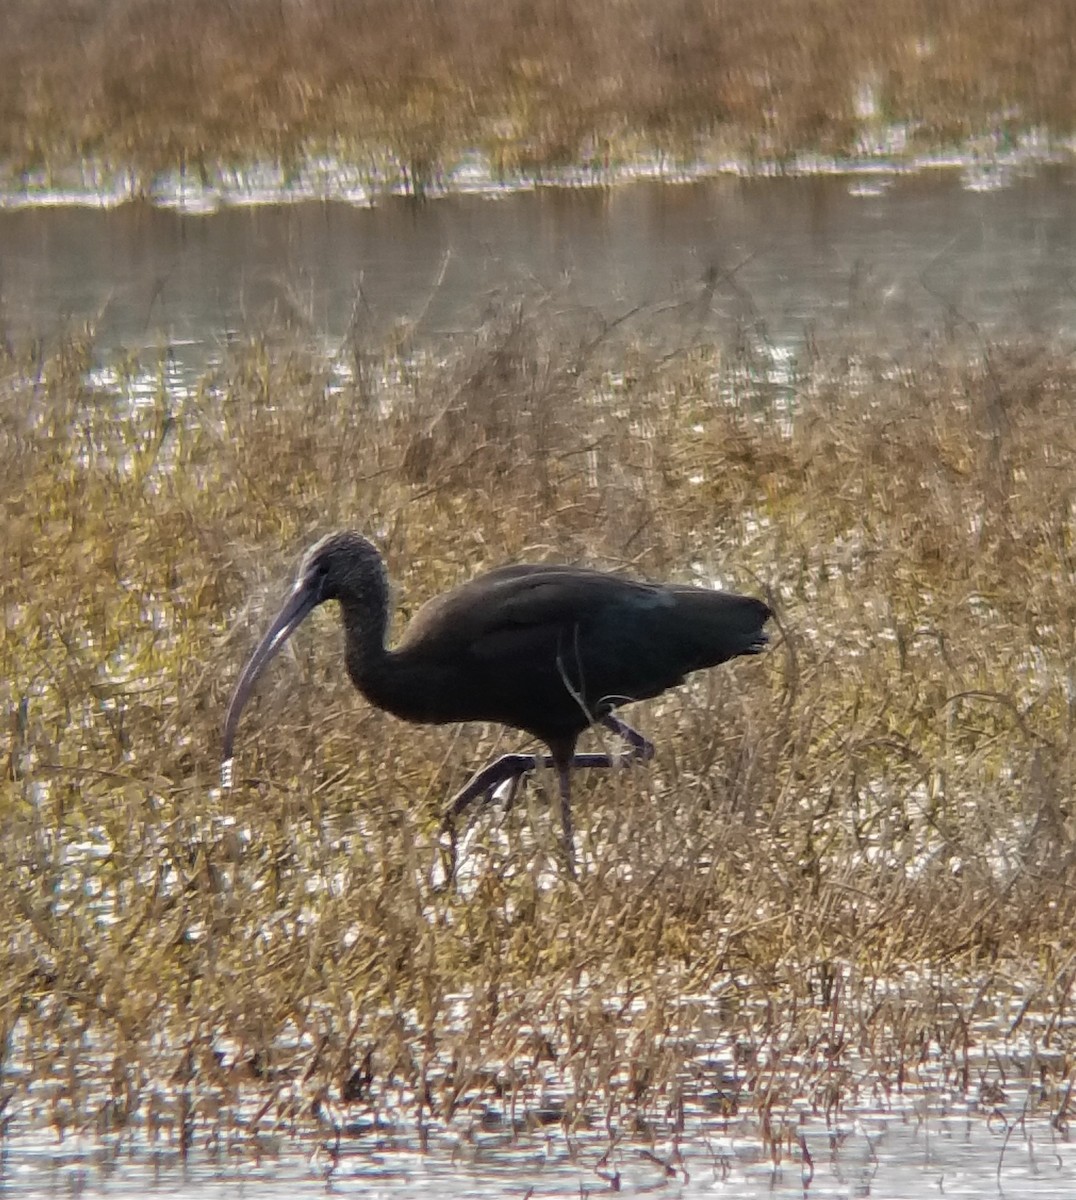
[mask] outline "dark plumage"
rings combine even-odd
[[[524,564],[495,568],[429,601],[416,613],[394,650],[385,646],[390,610],[389,584],[381,554],[365,537],[351,531],[323,537],[304,557],[293,590],[239,677],[226,714],[223,753],[230,764],[236,728],[244,705],[261,670],[313,607],[331,599],[341,603],[347,668],[354,684],[371,703],[407,721],[426,723],[495,722],[527,731],[548,746],[551,756],[506,755],[479,771],[454,799],[445,818],[453,821],[472,801],[507,781],[517,782],[542,761],[558,770],[567,858],[572,865],[569,771],[573,766],[609,766],[624,760],[605,754],[574,754],[578,737],[588,726],[600,721],[630,743],[629,757],[650,758],[652,744],[613,715],[618,705],[654,696],[682,682],[688,673],[763,650],[768,639],[762,629],[772,612],[761,600],[692,586],[646,583],[587,568]]]

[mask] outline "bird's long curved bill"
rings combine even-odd
[[[222,751],[222,786],[229,787],[231,783],[231,764],[235,734],[242,711],[257,679],[267,663],[271,660],[291,634],[318,603],[317,591],[309,586],[299,584],[273,621],[242,671],[231,696],[225,718]]]

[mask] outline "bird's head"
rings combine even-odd
[[[380,606],[383,611],[387,605],[388,588],[383,561],[376,547],[362,535],[352,531],[340,531],[328,535],[313,545],[303,557],[291,593],[256,647],[237,681],[226,712],[223,743],[223,760],[227,768],[232,758],[234,737],[241,713],[259,675],[309,613],[320,604],[333,599],[360,607]]]
[[[292,596],[303,593],[311,599],[304,613],[326,600],[379,599],[387,586],[383,561],[378,550],[367,538],[357,532],[344,530],[328,534],[310,547],[304,555],[297,573]]]

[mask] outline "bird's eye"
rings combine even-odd
[[[319,587],[323,586],[329,574],[330,568],[328,563],[323,560],[318,560],[310,565],[304,577],[304,581],[308,586],[312,584]]]

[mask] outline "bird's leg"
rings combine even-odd
[[[576,869],[573,824],[572,820],[570,798],[570,775],[572,759],[557,764],[560,805],[566,867],[573,881],[576,877]]]
[[[480,799],[484,805],[491,801],[497,788],[508,781],[511,785],[508,801],[509,808],[513,803],[522,779],[527,773],[536,769],[540,761],[552,763],[548,757],[523,754],[506,754],[476,772],[468,782],[455,796],[445,812],[440,831],[449,835],[449,844],[446,874],[449,881],[455,877],[458,856],[456,820],[475,800]]]
[[[545,756],[515,753],[503,755],[477,772],[472,777],[455,796],[446,811],[442,827],[453,826],[457,818],[476,800],[480,798],[484,804],[490,802],[497,787],[506,782],[513,783],[509,804],[514,800],[520,782],[527,773],[535,770],[540,764],[552,766],[552,760]]]
[[[456,820],[478,799],[485,805],[491,802],[496,789],[506,782],[511,784],[505,808],[512,806],[524,776],[540,768],[556,768],[566,861],[570,875],[575,878],[574,836],[570,800],[570,774],[573,769],[608,768],[628,765],[631,761],[652,759],[654,752],[654,745],[640,733],[612,714],[601,717],[601,723],[628,743],[630,752],[618,756],[607,753],[574,753],[575,739],[551,746],[554,755],[544,755],[515,753],[504,755],[477,771],[450,802],[442,822],[442,832],[447,831],[452,839],[452,861],[454,873]]]
[[[575,756],[576,735],[569,735],[562,738],[550,739],[548,743],[552,756],[552,764],[557,772],[560,813],[562,826],[565,863],[569,876],[574,880],[576,876],[576,866],[570,792],[571,771],[580,756]]]
[[[611,713],[601,717],[601,723],[607,728],[628,742],[633,752],[632,757],[646,761],[652,759],[655,751],[654,744],[633,728]]]
[[[509,807],[514,800],[524,776],[540,767],[547,768],[557,766],[556,760],[550,755],[512,753],[504,755],[477,771],[452,800],[445,814],[445,824],[453,822],[476,800],[481,798],[483,803],[489,803],[498,787],[505,782],[511,782],[513,786],[508,799]],[[614,715],[609,714],[600,719],[602,724],[630,744],[633,758],[647,761],[654,756],[654,746],[649,740]],[[623,759],[606,754],[573,754],[568,760],[567,765],[574,768],[609,767],[620,764]]]

